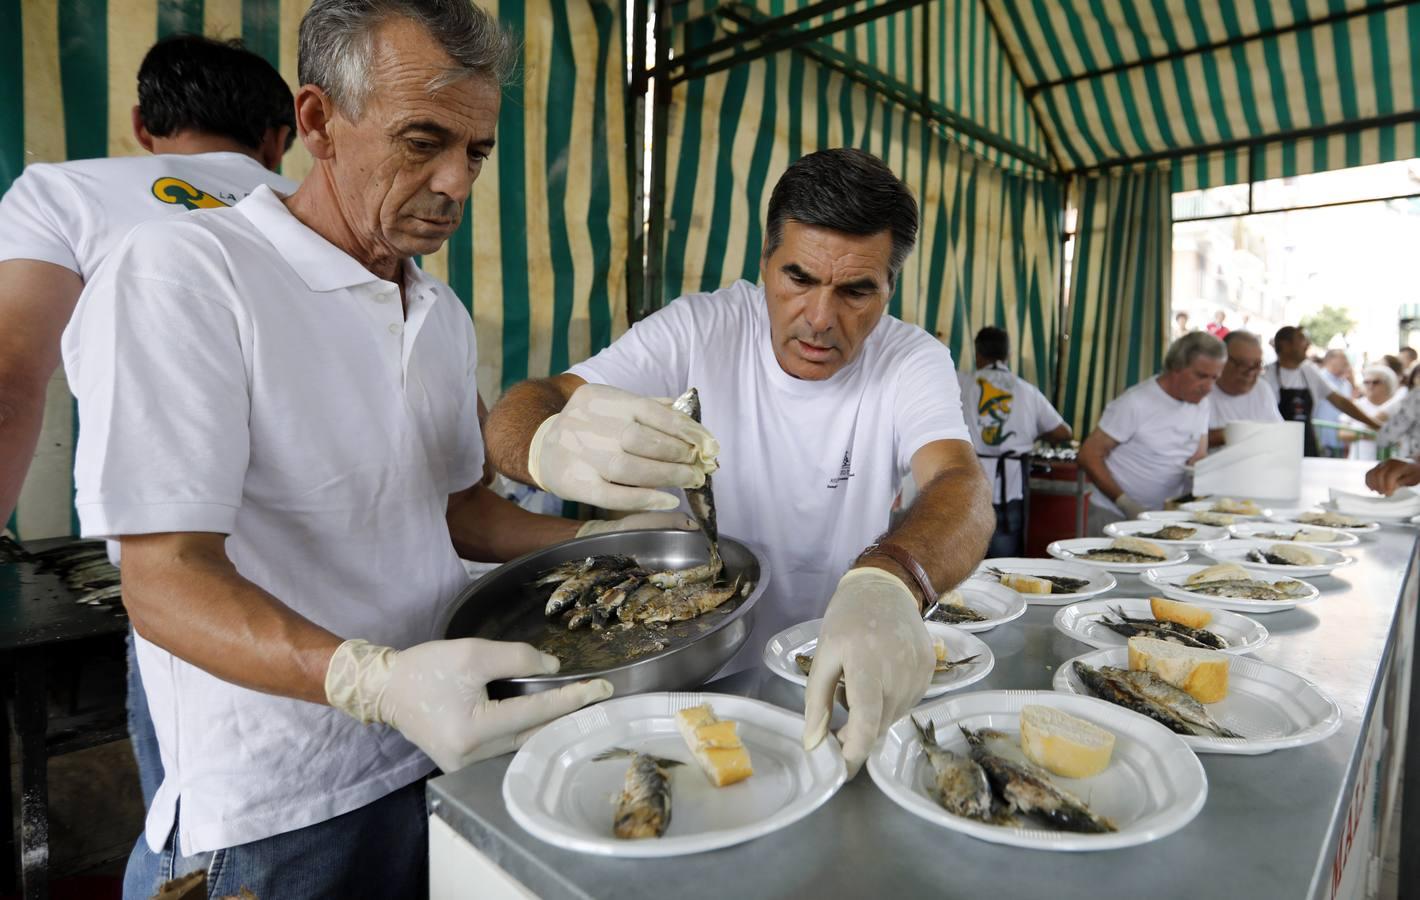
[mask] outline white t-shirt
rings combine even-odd
[[[1279,363],[1275,362],[1264,367],[1260,380],[1264,379],[1280,396],[1281,389],[1306,389],[1311,392],[1313,404],[1313,418],[1320,404],[1327,401],[1333,390],[1316,367],[1307,361],[1294,369],[1282,368]]]
[[[1130,388],[1106,406],[1097,427],[1119,444],[1106,459],[1106,467],[1123,492],[1148,509],[1162,509],[1165,500],[1183,493],[1187,482],[1185,466],[1199,449],[1200,441],[1207,432],[1210,412],[1208,396],[1198,405],[1174,399],[1160,387],[1155,377]],[[1100,490],[1092,492],[1093,502],[1109,511],[1121,512]]]
[[[1257,422],[1282,422],[1276,393],[1269,382],[1259,377],[1251,390],[1239,395],[1228,394],[1216,385],[1207,397],[1210,409],[1209,430],[1218,429],[1237,421]]]
[[[179,531],[229,534],[225,549],[238,572],[308,619],[338,635],[403,648],[437,637],[440,620],[467,579],[444,522],[448,496],[479,481],[483,457],[475,387],[476,345],[471,321],[450,288],[407,262],[404,268],[408,313],[401,310],[399,291],[296,220],[264,185],[233,209],[205,211],[139,226],[114,251],[85,289],[63,340],[65,364],[83,419],[76,460],[77,505],[85,537]],[[162,847],[181,799],[180,849],[189,854],[245,843],[321,822],[374,801],[430,772],[432,761],[390,727],[366,726],[331,708],[251,691],[223,681],[139,637],[137,653],[166,772],[145,824],[150,848]]]
[[[1026,453],[1032,450],[1038,437],[1063,424],[1063,418],[1036,386],[1012,373],[1004,364],[994,363],[987,367],[961,376],[961,402],[973,443],[991,487],[993,503],[999,503],[1001,498],[996,469],[999,461],[985,457],[993,455]],[[1006,497],[1008,501],[1023,498],[1020,462],[1008,462],[1005,469]]]
[[[0,260],[29,259],[52,263],[78,273],[87,283],[103,260],[135,224],[199,208],[218,208],[235,204],[262,183],[288,194],[297,187],[294,182],[266,169],[253,158],[237,152],[214,152],[188,155],[170,154],[135,157],[87,159],[55,164],[36,163],[27,167],[0,200]]]
[[[772,350],[766,297],[761,287],[739,280],[722,291],[685,296],[638,323],[607,349],[568,370],[581,378],[649,396],[676,396],[694,385],[700,392],[703,422],[721,443],[720,468],[712,477],[720,534],[752,542],[768,558],[772,581],[755,608],[753,633],[725,672],[756,666],[766,640],[781,629],[822,615],[837,581],[864,547],[887,530],[891,507],[915,452],[932,441],[971,439],[963,420],[951,353],[923,330],[885,315],[863,343],[858,358],[825,381],[798,380],[781,369]]]

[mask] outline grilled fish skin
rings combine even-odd
[[[736,595],[739,590],[739,579],[729,586],[691,585],[662,593],[660,597],[654,597],[633,611],[633,621],[641,624],[668,623],[688,620],[715,609]]]
[[[1238,738],[1243,737],[1219,724],[1208,712],[1204,704],[1186,692],[1165,681],[1152,672],[1131,670],[1114,667],[1102,667],[1102,671],[1109,677],[1119,678],[1135,690],[1138,695],[1149,701],[1163,706],[1196,729],[1213,733],[1219,737]]]
[[[942,622],[948,624],[956,624],[986,621],[988,617],[968,607],[950,604],[942,604],[938,603],[933,606],[924,617],[926,621]]]
[[[973,730],[959,726],[969,745],[971,757],[985,772],[994,790],[1012,810],[1058,830],[1085,833],[1110,833],[1118,830],[1111,821],[1092,812],[1085,803],[1051,782],[1047,772],[1032,764],[1013,761],[998,754],[992,747],[993,742],[1011,740],[1004,733],[990,729]]]
[[[938,660],[934,669],[934,674],[949,672],[961,667],[975,664],[979,658],[979,653],[955,660]],[[810,672],[814,655],[801,653],[795,655],[795,663],[802,673],[807,676]]]
[[[707,474],[703,485],[697,488],[683,489],[692,514],[704,533],[709,543],[712,562],[719,562],[718,541],[718,530],[711,479],[711,475]],[[701,406],[697,388],[692,387],[673,402],[672,409],[690,416],[696,423],[701,423]]]
[[[1246,561],[1282,566],[1294,566],[1298,564],[1281,556],[1264,550],[1254,549],[1249,551],[1246,557]]]
[[[545,615],[550,618],[556,616],[575,605],[584,605],[582,598],[589,593],[594,597],[596,592],[609,586],[622,579],[621,570],[593,568],[588,571],[570,578],[563,582],[553,591],[546,604]]]
[[[998,579],[1007,574],[1029,574],[1033,577],[1040,578],[1052,583],[1052,594],[1064,594],[1075,593],[1083,589],[1089,584],[1089,580],[1066,576],[1024,573],[1011,573],[989,566],[985,571]]]
[[[1223,650],[1228,646],[1226,640],[1211,631],[1190,627],[1179,623],[1151,618],[1136,618],[1126,615],[1120,606],[1111,608],[1112,620],[1108,614],[1099,619],[1101,624],[1126,637],[1140,635],[1157,638],[1190,647]]]
[[[1193,537],[1198,529],[1180,525],[1167,525],[1152,533],[1139,533],[1132,536],[1145,539],[1172,541],[1186,540]]]
[[[714,548],[714,554],[709,562],[702,565],[684,569],[655,572],[647,577],[651,584],[663,589],[673,589],[689,585],[713,582],[723,570],[723,564],[718,555],[718,548]]]
[[[1101,670],[1077,661],[1074,665],[1074,673],[1094,696],[1146,716],[1158,722],[1176,733],[1188,736],[1195,736],[1196,732],[1187,722],[1167,709],[1142,697],[1128,685],[1110,677]]]
[[[967,756],[942,748],[937,741],[934,724],[930,719],[923,723],[914,716],[912,720],[934,774],[934,785],[939,803],[949,812],[964,817],[984,821],[993,820],[993,795],[990,782],[985,771],[979,763]]]
[[[660,838],[670,824],[671,810],[670,769],[684,764],[679,761],[642,754],[623,748],[614,747],[592,758],[594,762],[630,757],[631,763],[625,776],[621,793],[614,799],[615,807],[613,832],[618,839]]]
[[[1300,596],[1305,593],[1305,587],[1298,581],[1280,581],[1271,583],[1252,579],[1231,579],[1206,582],[1194,585],[1178,585],[1182,590],[1204,595],[1246,599],[1278,601]]]
[[[1167,560],[1167,556],[1160,556],[1115,548],[1095,548],[1081,552],[1073,553],[1073,555],[1092,560],[1104,562],[1138,563],[1163,562]]]

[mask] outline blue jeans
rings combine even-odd
[[[130,855],[125,875],[123,893],[124,900],[148,900],[164,881],[204,868],[208,871],[208,897],[227,897],[246,888],[262,899],[301,900],[305,898],[427,898],[427,819],[424,778],[370,804],[321,823],[249,843],[185,857],[175,851],[177,827],[169,835],[161,853],[152,853],[141,834]]]
[[[137,765],[145,812],[151,807],[153,796],[164,778],[164,771],[154,727],[137,660],[133,629],[130,625],[127,636],[127,711],[129,735]]]

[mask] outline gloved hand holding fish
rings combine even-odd
[[[813,750],[828,732],[835,688],[841,676],[845,684],[849,719],[839,734],[850,778],[857,773],[883,730],[908,712],[925,694],[938,660],[915,597],[901,579],[881,569],[857,567],[844,574],[826,610],[805,695],[804,748]]]
[[[559,660],[526,644],[468,638],[425,642],[403,651],[350,639],[340,645],[330,662],[324,682],[328,703],[365,724],[380,722],[394,727],[423,751],[445,772],[454,772],[473,762],[517,750],[541,725],[612,695],[612,684],[598,678],[531,695],[496,701],[488,699],[486,684],[496,679],[557,672]]]
[[[680,504],[678,498],[660,487],[698,488],[716,468],[719,444],[705,427],[669,400],[643,397],[605,385],[585,384],[574,392],[562,411],[546,419],[537,430],[529,446],[528,471],[538,486],[560,497],[612,510],[671,510]]]

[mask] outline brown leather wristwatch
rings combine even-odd
[[[870,545],[859,554],[858,559],[875,556],[892,560],[910,576],[922,595],[923,605],[920,611],[924,612],[936,602],[937,594],[924,568],[910,553],[900,546],[889,542],[880,541]]]

